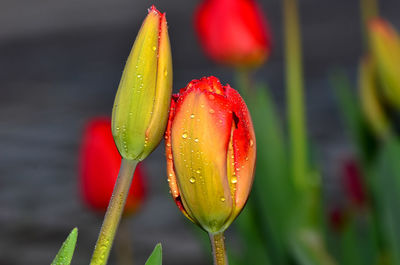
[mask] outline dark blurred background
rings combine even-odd
[[[1,0],[0,5],[0,259],[0,265],[27,264],[49,264],[68,233],[76,225],[79,229],[78,245],[72,264],[88,264],[103,217],[94,214],[81,203],[77,179],[78,155],[83,126],[89,118],[99,115],[110,115],[115,94],[123,67],[141,23],[152,3],[167,14],[174,62],[174,90],[181,88],[192,79],[207,75],[216,75],[225,83],[233,83],[233,71],[216,66],[202,54],[192,27],[192,13],[199,1],[91,0],[52,1],[48,0],[25,1]],[[334,96],[328,80],[329,72],[339,66],[355,77],[358,61],[362,51],[362,44],[358,1],[339,0],[335,1],[301,0],[301,9],[309,133],[318,153],[328,196],[342,196],[335,189],[338,161],[353,152],[341,123]],[[168,194],[163,149],[161,145],[145,162],[149,177],[148,181],[149,195],[140,212],[130,222],[136,264],[143,264],[157,242],[162,242],[164,251],[164,264],[206,264],[210,262],[196,234],[197,229],[183,217]],[[257,72],[257,79],[268,82],[283,118],[285,117],[283,73],[281,4],[279,0],[261,0],[261,4],[269,19],[274,44],[272,54],[266,65]],[[380,1],[381,14],[399,28],[400,2],[395,0]]]

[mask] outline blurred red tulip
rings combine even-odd
[[[349,197],[350,202],[359,207],[364,206],[366,201],[366,196],[365,192],[364,185],[360,169],[356,161],[352,160],[347,160],[343,166],[343,184],[347,193],[348,199]]]
[[[195,13],[195,27],[201,43],[207,55],[219,63],[242,67],[254,67],[263,63],[269,54],[271,45],[270,38],[270,34],[266,19],[260,8],[254,0],[205,0],[198,8]]]
[[[103,213],[107,208],[119,170],[121,162],[121,157],[115,145],[111,131],[111,118],[95,118],[88,122],[85,129],[81,145],[80,168],[80,185],[82,197],[85,203],[92,209]],[[142,165],[138,164],[134,174],[133,181],[127,199],[124,211],[124,214],[134,213],[144,199],[145,195],[144,175]]]

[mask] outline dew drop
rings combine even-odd
[[[193,140],[197,143],[200,141],[198,140],[200,139],[196,138]]]
[[[254,142],[251,138],[249,142],[251,148],[254,144]]]
[[[185,131],[182,135],[182,138],[186,139],[188,136],[188,135]]]
[[[209,112],[210,113],[212,114],[215,113],[214,109],[210,109]]]
[[[164,76],[166,77],[168,75],[168,71],[166,70],[164,70]]]
[[[168,157],[168,159],[172,160],[173,156],[172,158],[172,154],[169,154]]]
[[[154,52],[156,50],[156,46],[153,46],[152,49]]]
[[[190,117],[192,119],[196,116],[193,114],[191,114]]]
[[[199,174],[202,172],[200,170],[196,170],[196,173]]]
[[[231,183],[233,183],[233,184],[237,183],[237,178],[235,175],[233,178],[232,176]]]
[[[220,198],[221,202],[225,202],[225,200],[226,200],[224,196],[223,196]]]
[[[197,180],[193,177],[192,176],[189,180],[190,183],[194,184],[196,181]]]

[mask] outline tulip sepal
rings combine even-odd
[[[213,257],[214,261],[214,265],[228,265],[228,260],[226,254],[225,247],[223,231],[218,233],[209,233],[209,235],[212,247]]]

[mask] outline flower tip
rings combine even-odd
[[[156,5],[152,5],[148,10],[148,14],[149,13],[153,12],[160,16],[165,16],[165,12],[163,15],[155,6]]]
[[[388,36],[394,35],[393,31],[392,33],[391,25],[385,20],[381,18],[377,17],[378,18],[371,19],[368,24],[369,29],[374,32],[380,32]]]

